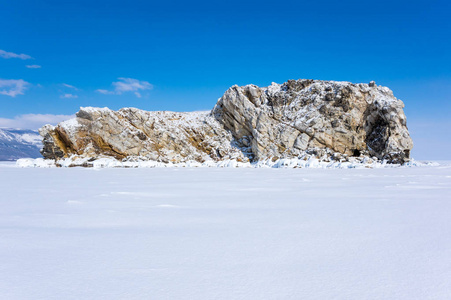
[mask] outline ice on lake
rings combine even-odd
[[[445,163],[439,166],[384,169],[246,169],[192,168],[116,169],[52,168],[17,168],[10,164],[0,165],[0,299],[449,299],[451,295],[451,164]]]

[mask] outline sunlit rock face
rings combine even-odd
[[[211,116],[210,112],[179,113],[175,112],[150,112],[132,108],[124,108],[118,111],[113,111],[107,108],[94,108],[83,108],[76,114],[76,118],[59,124],[55,127],[47,125],[39,130],[44,139],[44,147],[42,153],[45,158],[57,159],[73,155],[87,157],[109,156],[119,159],[135,158],[176,163],[192,160],[202,162],[206,160],[234,159],[241,160],[247,159],[239,148],[235,146],[232,135]]]
[[[178,113],[174,112],[150,112],[132,108],[124,108],[118,111],[113,111],[107,108],[81,108],[74,119],[53,126],[47,125],[40,130],[44,145],[41,153],[45,158],[56,159],[67,157],[113,157],[120,160],[138,159],[177,163],[191,161],[217,161],[234,159],[241,162],[300,157],[306,154],[338,160],[349,157],[374,157],[394,163],[402,163],[408,160],[413,144],[407,129],[403,102],[395,98],[391,90],[377,85],[373,81],[369,84],[355,84],[344,82],[309,80],[291,80],[283,84],[275,84],[262,88],[252,85],[230,87],[219,100],[211,112]]]
[[[404,103],[395,98],[391,90],[386,87],[377,86],[374,82],[367,84],[354,84],[346,82],[311,80],[291,80],[283,84],[276,84],[263,88],[252,85],[231,87],[218,102],[213,110],[215,117],[234,137],[239,145],[249,145],[256,160],[272,157],[292,157],[310,149],[326,149],[351,156],[369,155],[392,162],[403,162],[408,160],[413,144],[406,126],[406,118],[403,111]]]

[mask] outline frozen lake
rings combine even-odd
[[[1,163],[0,168],[0,299],[451,299],[451,163],[445,163],[440,166],[384,169],[261,169],[181,168],[130,169],[36,168],[16,168],[10,163]]]

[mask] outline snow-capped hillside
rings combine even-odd
[[[37,131],[30,130],[12,129],[0,128],[0,160],[15,160],[21,158],[33,158],[42,157],[39,151],[42,147],[42,139]]]

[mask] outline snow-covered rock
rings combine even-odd
[[[107,108],[97,108],[88,107],[80,109],[75,118],[61,123],[56,126],[47,125],[39,130],[44,139],[44,146],[42,153],[45,158],[56,159],[73,156],[88,158],[97,158],[101,156],[107,156],[118,159],[131,159],[148,160],[166,163],[177,163],[191,161],[203,162],[207,160],[213,160],[236,159],[240,161],[248,161],[241,149],[235,147],[232,135],[208,112],[193,112],[189,113],[167,112],[150,112],[132,108],[124,108],[118,111],[113,111]]]
[[[374,82],[367,84],[354,84],[347,82],[308,80],[291,80],[283,84],[276,84],[263,88],[252,85],[230,87],[212,110],[217,120],[232,133],[239,146],[250,144],[250,150],[257,160],[265,159],[269,157],[284,158],[297,157],[307,149],[319,149],[320,157],[326,149],[351,156],[373,156],[395,163],[402,163],[408,160],[413,144],[406,126],[406,118],[403,111],[404,103],[395,98],[391,90],[386,87],[376,86]]]
[[[376,161],[400,164],[407,162],[413,145],[406,126],[406,118],[403,111],[404,103],[395,98],[391,90],[377,85],[373,82],[369,84],[354,84],[347,82],[308,80],[291,80],[283,84],[276,84],[263,88],[252,85],[231,87],[219,100],[211,112],[180,113],[176,112],[150,112],[132,108],[124,108],[118,111],[113,111],[107,108],[81,108],[75,118],[61,123],[56,126],[46,125],[39,131],[43,138],[44,147],[41,152],[46,159],[64,160],[60,164],[94,166],[99,158],[113,158],[122,164],[140,161],[150,161],[165,164],[192,164],[218,166],[252,163],[258,165],[299,165],[294,161],[311,161],[315,165],[315,159],[323,164],[360,163],[370,164]],[[299,167],[310,165],[302,163]]]

